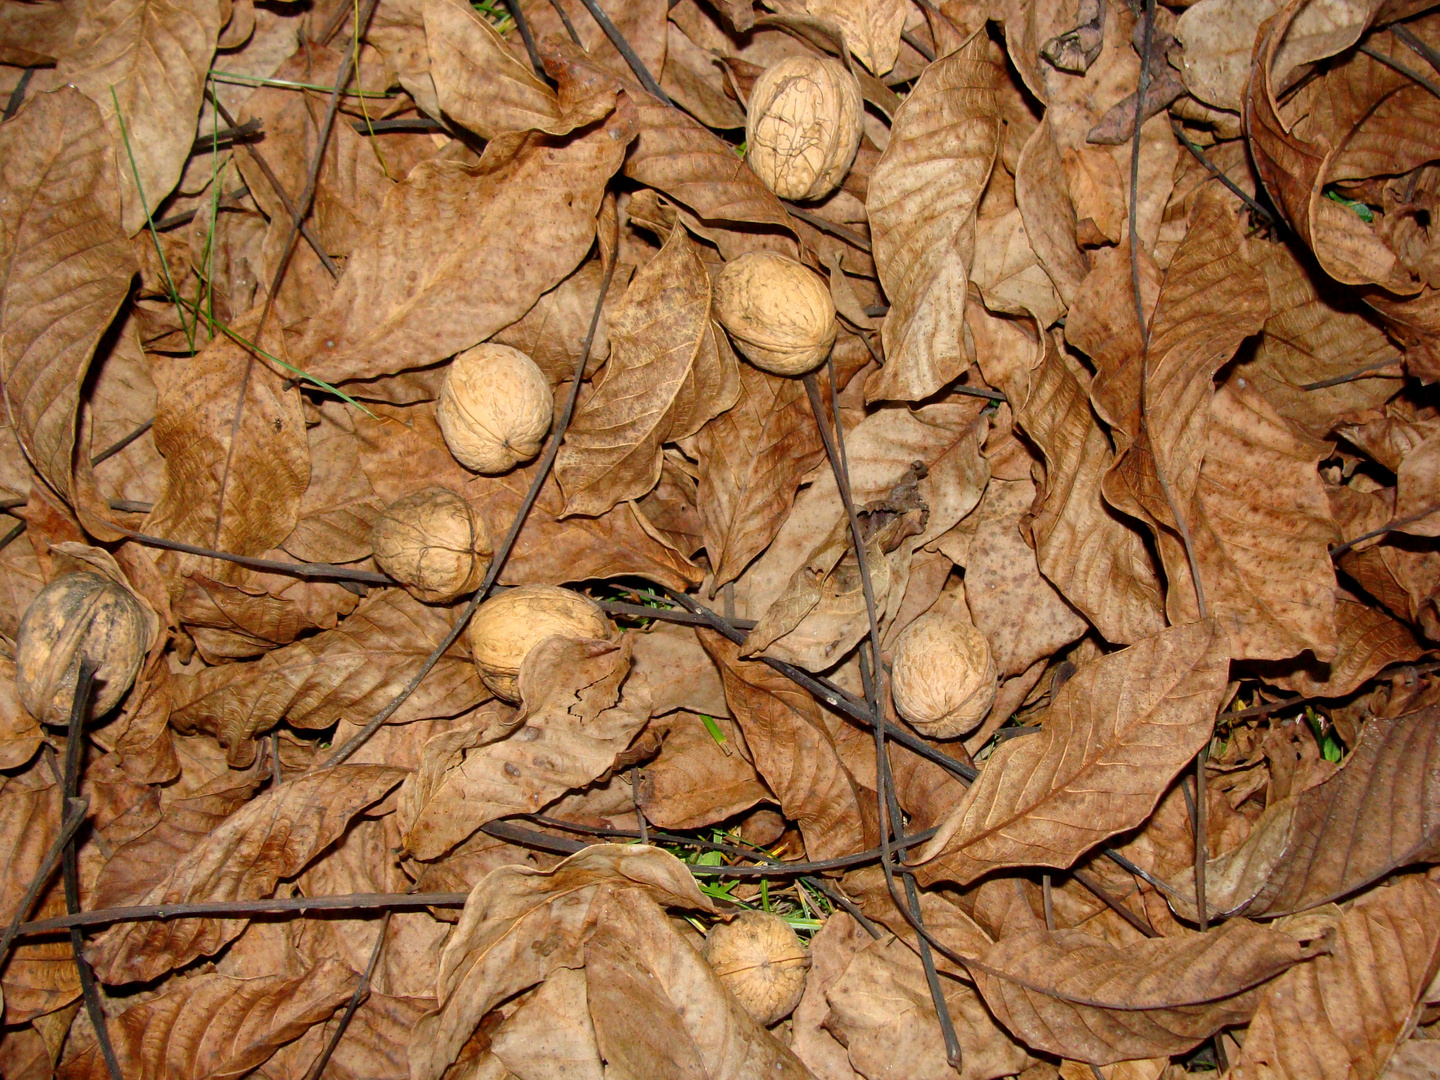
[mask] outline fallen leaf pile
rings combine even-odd
[[[1440,8],[1421,0],[0,0],[0,1075],[10,1080],[614,1080],[783,1078],[829,1080],[1413,1080],[1440,1076],[1440,328]]]

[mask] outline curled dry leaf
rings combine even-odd
[[[1058,692],[1039,735],[1005,742],[991,757],[967,795],[922,851],[921,878],[928,882],[942,879],[967,884],[990,870],[1008,866],[1066,866],[1103,839],[1140,824],[1153,809],[1169,782],[1208,741],[1228,678],[1228,643],[1221,626],[1207,622],[1175,627],[1081,668]]]
[[[700,715],[679,711],[664,727],[664,741],[657,756],[644,764],[642,799],[646,818],[658,827],[671,830],[697,828],[729,818],[773,798],[738,742],[744,738],[735,722],[725,718],[709,718],[725,741],[719,744]]]
[[[1413,1031],[1440,960],[1440,892],[1422,876],[1411,876],[1365,895],[1340,918],[1333,951],[1286,973],[1268,988],[1250,1024],[1242,1053],[1230,1074],[1237,1080],[1249,1080],[1278,1075],[1293,1080],[1312,1080],[1341,1075],[1367,1080],[1381,1075],[1399,1046]]]
[[[404,777],[404,770],[375,765],[341,765],[308,773],[245,804],[205,837],[141,898],[141,903],[169,905],[202,901],[254,899],[271,895],[280,878],[293,876],[338,837],[354,814],[380,799]],[[199,956],[212,954],[243,931],[249,919],[180,918],[164,922],[119,923],[94,940],[88,955],[101,980],[111,984],[151,980]]]
[[[977,33],[960,49],[927,68],[895,117],[891,140],[871,178],[866,203],[871,225],[875,262],[891,306],[882,330],[886,362],[874,384],[866,386],[867,399],[918,400],[929,396],[960,374],[966,366],[961,305],[953,299],[964,295],[973,245],[973,216],[999,149],[1000,125],[996,92],[1002,70],[989,39]]]
[[[1186,1051],[1224,1026],[1246,1023],[1255,1009],[1264,983],[1318,952],[1284,933],[1242,920],[1233,920],[1205,934],[1189,931],[1119,947],[1077,929],[1049,932],[1040,927],[1008,935],[984,952],[970,970],[985,1001],[995,1016],[1026,1044],[1066,1058],[1100,1064],[1131,1058],[1166,1056]]]
[[[437,992],[439,1011],[422,1019],[411,1042],[411,1076],[417,1080],[439,1080],[485,1014],[497,1003],[541,981],[557,968],[580,966],[586,944],[598,930],[598,918],[613,896],[623,912],[656,903],[703,911],[713,910],[710,901],[699,892],[686,867],[671,855],[648,845],[598,844],[572,856],[547,873],[519,866],[500,867],[480,882],[470,894],[461,917],[442,953]]]

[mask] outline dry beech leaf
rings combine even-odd
[[[21,704],[15,682],[15,663],[8,657],[0,656],[0,769],[18,769],[31,759],[39,747],[43,735],[39,724]]]
[[[351,997],[360,976],[342,963],[326,959],[296,978],[280,974],[250,979],[233,978],[214,972],[193,976],[168,991],[109,1018],[110,1036],[125,1076],[137,1080],[159,1080],[163,1078],[242,1077],[260,1065],[279,1048],[331,1014]],[[110,1075],[94,1038],[67,1058],[57,1075],[64,1080],[103,1080]]]
[[[957,1075],[946,1061],[945,1045],[920,958],[900,940],[888,936],[861,947],[825,995],[830,1007],[824,1026],[842,1039],[854,1070],[867,1077],[907,1076],[919,1080],[950,1080]],[[995,1023],[975,990],[946,977],[940,981],[962,1051],[963,1071],[959,1074],[969,1080],[1013,1075],[1024,1069],[1033,1059]]]
[[[1276,916],[1307,909],[1344,896],[1410,863],[1433,861],[1440,852],[1440,787],[1432,763],[1437,752],[1437,709],[1432,707],[1396,718],[1375,717],[1366,721],[1358,744],[1336,774],[1322,783],[1268,806],[1241,846],[1212,860],[1207,869],[1207,906],[1214,915]],[[1179,897],[1194,896],[1193,876],[1177,881]],[[1172,897],[1172,903],[1185,915],[1189,906]]]
[[[660,478],[663,443],[693,435],[705,422],[733,405],[739,392],[738,362],[711,319],[712,287],[708,274],[684,228],[677,224],[658,255],[636,274],[610,321],[611,356],[597,385],[577,411],[555,463],[556,476],[568,499],[563,513],[599,516],[625,500],[638,498],[653,488]]]
[[[599,259],[592,259],[539,299],[523,318],[497,333],[491,340],[515,348],[531,357],[554,386],[571,379],[586,338],[605,270]],[[588,378],[610,354],[609,323],[624,292],[633,267],[621,263],[610,284],[595,332],[586,366]]]
[[[632,661],[636,678],[645,680],[649,690],[651,715],[658,718],[678,708],[717,717],[727,715],[727,707],[719,671],[699,642],[695,628],[676,624],[656,622],[645,631],[634,635]]]
[[[1423,877],[1411,876],[1366,894],[1340,918],[1333,952],[1290,970],[1267,989],[1248,1030],[1242,1054],[1229,1074],[1237,1080],[1283,1077],[1287,1080],[1318,1080],[1341,1075],[1359,1080],[1373,1080],[1385,1071],[1388,1061],[1413,1030],[1424,1004],[1425,992],[1440,965],[1440,893]]]
[[[1047,931],[1041,927],[1007,935],[983,953],[970,971],[991,1012],[1027,1045],[1070,1059],[1098,1064],[1183,1053],[1224,1026],[1246,1023],[1255,1008],[1264,983],[1315,954],[1315,950],[1280,932],[1243,920],[1232,920],[1204,934],[1188,931],[1118,947],[1080,930]]]
[[[281,546],[296,558],[310,562],[345,563],[364,559],[371,554],[371,528],[385,508],[360,465],[362,445],[355,432],[353,407],[329,400],[319,407],[319,422],[307,431],[311,474],[297,511],[298,521]]]
[[[1412,630],[1380,608],[1370,606],[1342,590],[1337,593],[1335,608],[1337,635],[1336,655],[1329,663],[1322,663],[1303,653],[1300,662],[1259,665],[1267,682],[1307,696],[1342,697],[1353,692],[1390,664],[1416,661],[1423,655],[1423,648]]]
[[[882,329],[886,363],[866,392],[867,400],[918,400],[929,396],[960,374],[966,365],[961,315],[973,244],[974,213],[998,153],[1001,127],[996,91],[1003,73],[993,46],[984,34],[976,34],[960,49],[927,68],[895,116],[891,140],[871,178],[866,203],[870,220],[875,262],[891,306]]]
[[[74,88],[42,95],[0,131],[0,182],[7,194],[0,211],[0,389],[7,417],[33,467],[62,495],[69,495],[80,388],[93,351],[127,293],[136,267],[120,226],[114,160],[99,110]]]
[[[1015,199],[1036,257],[1049,276],[1063,302],[1071,305],[1088,271],[1086,260],[1078,245],[1076,216],[1066,185],[1062,159],[1050,117],[1046,117],[1035,127],[1022,150],[1015,171]]]
[[[0,919],[8,924],[49,848],[50,840],[59,830],[62,818],[61,787],[47,774],[28,772],[8,779],[0,789],[0,854],[0,883]]]
[[[730,1080],[761,1076],[800,1080],[809,1080],[811,1074],[789,1049],[748,1014],[726,988],[712,968],[679,933],[654,902],[632,902],[614,892],[605,898],[596,916],[600,929],[586,943],[584,954],[589,1005],[599,1049],[607,1063],[606,1075],[629,1078],[691,1076]]]
[[[52,64],[63,54],[73,39],[74,25],[79,13],[73,6],[62,3],[36,3],[20,5],[5,5],[0,11],[0,63],[20,67]]]
[[[543,292],[555,286],[578,265],[593,241],[595,217],[605,185],[619,166],[636,127],[633,112],[621,101],[604,122],[568,136],[513,132],[491,140],[477,166],[442,160],[421,162],[386,197],[376,227],[358,246],[326,307],[303,324],[292,350],[307,358],[306,371],[329,382],[372,377],[432,363],[470,347],[519,318]]]
[[[687,868],[674,856],[648,845],[596,844],[568,858],[550,871],[540,872],[521,866],[499,867],[475,886],[442,954],[437,991],[439,1009],[418,1024],[410,1045],[412,1080],[439,1080],[483,1017],[495,1004],[540,982],[558,968],[580,966],[586,943],[597,931],[597,917],[613,897],[626,906],[655,902],[700,911],[712,911],[711,902],[699,892]]]
[[[789,513],[802,478],[824,458],[824,449],[801,381],[768,374],[749,364],[741,364],[740,373],[741,392],[735,405],[702,428],[695,442],[700,469],[697,503],[703,524],[705,544],[714,573],[712,592],[738,576],[755,556],[768,546]]]
[[[491,1039],[491,1052],[517,1077],[563,1076],[568,1080],[603,1080],[605,1072],[591,1019],[586,989],[587,973],[585,969],[559,968],[532,993],[526,996]]]
[[[806,11],[815,17],[832,21],[843,32],[846,45],[857,59],[878,76],[886,75],[895,65],[907,12],[905,0],[806,0]]]
[[[300,394],[267,364],[227,337],[219,336],[193,358],[160,358],[154,366],[158,396],[153,438],[165,459],[165,488],[144,523],[143,532],[242,555],[259,555],[276,546],[294,529],[310,474],[310,460]],[[237,322],[235,332],[252,341],[262,312],[258,308]]]
[[[785,816],[799,824],[810,859],[823,859],[865,849],[861,796],[854,779],[840,760],[818,704],[803,690],[760,662],[740,660],[737,647],[709,630],[700,631],[700,640],[721,670],[732,715],[743,731],[757,769],[779,801]]]
[[[1098,842],[1144,822],[1171,780],[1207,741],[1228,680],[1227,640],[1220,626],[1207,622],[1171,628],[1081,668],[1058,692],[1039,735],[1006,742],[993,754],[959,806],[923,850],[920,874],[927,882],[943,879],[968,884],[990,870],[1010,866],[1067,866]]]
[[[270,896],[280,878],[293,876],[340,835],[353,815],[380,799],[404,777],[404,770],[375,765],[341,765],[308,773],[247,802],[193,848],[139,900],[143,903],[167,905],[204,901],[254,899]],[[200,956],[212,954],[243,931],[249,919],[180,918],[162,922],[120,923],[93,940],[88,953],[98,976],[107,983],[149,981]]]
[[[616,688],[629,670],[630,650],[628,640],[610,641],[554,637],[543,639],[528,652],[520,670],[521,690],[527,700],[518,715],[484,733],[482,745],[467,752],[463,761],[448,771],[418,808],[404,840],[407,850],[418,859],[435,860],[490,820],[511,815],[537,812],[570,790],[584,787],[605,773],[649,718],[647,695],[642,687],[617,700]]]
[[[665,739],[657,756],[644,764],[641,800],[648,821],[669,830],[698,828],[732,817],[773,796],[737,743],[743,737],[735,721],[724,718],[710,718],[726,742],[718,744],[699,715],[680,711],[662,725],[652,724],[650,731],[660,726]]]
[[[219,3],[215,0],[181,3],[171,0],[121,0],[85,8],[52,77],[54,86],[72,85],[98,105],[120,170],[119,187],[124,205],[125,231],[136,233],[179,181],[194,137],[193,121],[202,104],[204,83],[221,24]],[[180,117],[188,118],[184,125],[173,122]]]
[[[334,1080],[408,1080],[408,1042],[415,1023],[435,1005],[432,997],[406,997],[378,993],[372,988],[354,1014],[325,1071],[325,1076]],[[294,1080],[305,1075],[333,1034],[339,1020],[333,1017],[328,1023],[316,1024],[300,1039],[288,1044],[252,1075],[259,1080]]]

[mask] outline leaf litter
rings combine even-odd
[[[1393,1080],[1440,1075],[1440,291],[1440,12],[1414,2],[1155,0],[315,0],[44,0],[0,5],[0,1067],[4,1077],[426,1080],[651,1077]],[[513,586],[538,587],[533,618],[479,621],[508,682],[477,662],[471,616]],[[487,342],[518,374],[449,391],[455,358]],[[517,465],[482,474],[450,451],[461,434]],[[707,936],[771,928],[711,967]],[[787,1016],[745,1006],[783,971]],[[748,255],[745,290],[718,288],[724,266]],[[889,682],[899,649],[909,684],[902,714]],[[807,76],[753,93],[779,63]],[[978,702],[960,725],[938,704]]]

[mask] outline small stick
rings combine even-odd
[[[352,121],[352,127],[357,133],[362,135],[397,132],[442,133],[446,130],[444,126],[428,117],[406,117],[371,121],[367,124],[364,120]]]
[[[520,5],[519,0],[504,0],[507,9],[516,25],[535,72],[542,81],[549,81],[538,53],[535,43]]]
[[[24,100],[26,90],[36,68],[32,66],[26,67],[9,98],[3,113],[3,120],[7,121],[13,117],[20,107]]]
[[[169,230],[189,223],[194,220],[198,212],[195,208],[168,216],[154,222],[154,226],[157,232]],[[248,187],[243,186],[220,197],[218,204],[220,208],[228,209],[239,205],[249,193]]]
[[[1299,386],[1299,390],[1310,391],[1322,389],[1357,380],[1371,373],[1395,366],[1401,363],[1401,357],[1396,357],[1390,359],[1367,365],[1347,374]]]
[[[561,1],[562,0],[550,0],[551,5],[556,11],[573,43],[583,48],[583,44]]]
[[[290,563],[234,554],[137,532],[115,525],[116,529],[137,542],[148,546],[227,561],[256,570],[289,574],[308,579],[330,579],[350,581],[379,586],[395,585],[395,581],[387,575],[370,571],[362,571],[325,563]]]
[[[25,520],[21,520],[2,537],[0,537],[0,551],[1,551],[25,532],[28,524]]]
[[[1417,513],[1400,519],[1396,519],[1377,529],[1360,535],[1338,545],[1330,550],[1332,560],[1360,543],[1372,538],[1383,535],[1429,516],[1440,510],[1440,503],[1435,503],[1423,509]]]
[[[650,843],[648,825],[640,799],[641,772],[638,766],[633,766],[630,770],[630,780],[632,795],[632,800],[638,824],[638,837],[641,843]]]
[[[1404,64],[1377,50],[1367,43],[1363,43],[1357,46],[1357,50],[1384,65],[1409,78],[1437,97],[1440,97],[1440,86],[1425,76]]]
[[[1209,748],[1208,743],[1196,756],[1194,777],[1196,786],[1195,801],[1194,860],[1195,898],[1199,929],[1203,932],[1209,927],[1206,892],[1206,864],[1208,855],[1206,781],[1205,769]]]
[[[1147,938],[1159,937],[1158,933],[1145,921],[1141,919],[1108,893],[1101,885],[1082,871],[1072,868],[1070,874],[1080,884],[1124,919]]]
[[[306,1075],[305,1080],[317,1080],[322,1075],[358,1008],[369,995],[370,984],[385,942],[392,911],[387,909],[382,918],[378,936],[365,971],[350,1000],[335,1031],[322,1052]]]
[[[1210,161],[1200,148],[1186,137],[1179,122],[1172,116],[1171,121],[1172,131],[1185,148],[1218,180],[1250,209],[1259,215],[1274,228],[1283,224],[1276,216],[1245,192],[1222,171]]]
[[[1042,874],[1042,895],[1044,918],[1047,931],[1054,933],[1056,929],[1053,908],[1052,883],[1052,876],[1049,872]]]
[[[213,151],[219,143],[232,142],[261,132],[262,122],[259,118],[253,118],[244,124],[237,126],[233,125],[196,138],[192,144],[190,155],[195,155]]]
[[[1440,53],[1413,33],[1403,24],[1395,23],[1386,28],[1398,39],[1427,61],[1436,71],[1440,73]]]
[[[92,468],[121,452],[153,427],[154,419],[151,418],[113,444],[92,457],[90,463]]]
[[[674,103],[665,93],[620,31],[600,7],[597,0],[580,0],[584,5],[609,39],[625,60],[644,89],[667,106],[673,107]]]
[[[0,970],[4,967],[9,957],[10,949],[22,925],[29,915],[42,890],[60,862],[65,848],[76,834],[85,820],[89,804],[88,796],[82,796],[67,801],[69,812],[59,832],[32,879],[16,910],[15,914],[0,940]]]
[[[797,206],[786,200],[785,205],[790,214],[815,228],[836,236],[868,254],[872,251],[871,244],[865,237],[843,225],[838,224]]]

